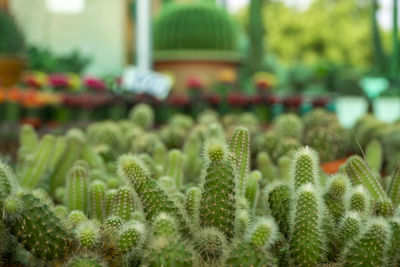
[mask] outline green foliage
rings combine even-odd
[[[222,51],[237,51],[238,45],[238,38],[236,28],[230,17],[224,10],[217,7],[218,6],[197,2],[199,3],[182,3],[170,4],[164,8],[154,24],[154,49],[158,51],[183,50],[199,50]]]

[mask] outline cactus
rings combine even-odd
[[[238,209],[236,216],[235,229],[235,237],[240,238],[244,237],[247,231],[251,220],[250,217],[248,209],[246,209],[240,208],[242,209]]]
[[[199,213],[201,196],[202,192],[201,191],[198,187],[192,187],[188,189],[187,189],[185,197],[185,206],[186,212],[189,217],[193,223],[197,224],[199,220]]]
[[[76,210],[80,210],[87,214],[89,210],[89,180],[87,170],[84,166],[80,165],[79,164],[75,164],[70,171],[67,176],[66,183],[66,192],[65,196],[66,198],[65,202],[67,207],[69,211]]]
[[[202,145],[202,141],[198,135],[192,132],[188,137],[184,145],[183,149],[186,159],[184,163],[184,171],[185,179],[189,182],[197,182],[196,180],[200,175],[202,166],[202,162],[200,158]]]
[[[281,182],[277,182],[277,183],[267,186],[266,190],[266,194],[268,199],[269,207],[270,207],[272,216],[274,217],[279,226],[280,231],[287,237],[289,236],[290,223],[289,219],[292,207],[293,192],[290,186]]]
[[[168,214],[164,213],[161,213],[154,219],[152,227],[153,229],[153,234],[156,236],[166,236],[164,237],[172,236],[178,233],[178,225],[174,217],[173,217]]]
[[[366,161],[371,168],[371,169],[377,171],[378,173],[381,169],[383,161],[383,149],[381,143],[377,140],[372,140],[368,145],[366,149],[365,156]]]
[[[291,223],[292,226],[290,244],[290,253],[296,265],[301,266],[315,266],[319,263],[321,263],[324,258],[324,238],[321,229],[322,225],[322,216],[323,214],[320,200],[317,192],[315,186],[310,183],[308,183],[299,188],[298,189],[297,195],[295,203],[295,208]]]
[[[180,150],[174,149],[168,153],[166,171],[165,175],[171,177],[175,180],[176,187],[179,188],[182,186],[183,180],[183,171],[184,157]]]
[[[93,254],[86,253],[82,253],[82,254],[75,255],[71,257],[71,259],[67,262],[65,266],[68,267],[104,267],[108,266],[105,262],[100,256]]]
[[[202,229],[197,233],[195,237],[194,246],[198,253],[202,261],[207,264],[213,264],[218,265],[225,261],[227,254],[227,242],[225,237],[223,233],[213,227],[207,227]]]
[[[101,181],[97,180],[92,182],[89,189],[91,208],[91,214],[92,218],[97,218],[100,222],[105,218],[106,214],[106,201],[106,191],[107,187],[105,183]]]
[[[178,217],[183,231],[188,231],[184,216],[181,215],[181,211],[176,207],[174,203],[161,188],[157,185],[156,181],[149,177],[146,166],[136,157],[128,155],[119,157],[118,166],[121,176],[125,177],[133,187],[141,202],[147,220],[151,221],[161,212],[165,212]]]
[[[74,210],[70,212],[68,216],[68,221],[72,226],[76,226],[85,221],[88,220],[85,214],[80,210]]]
[[[57,164],[54,169],[53,173],[51,174],[50,181],[50,192],[53,193],[57,187],[62,186],[68,173],[70,169],[74,163],[80,156],[82,151],[82,147],[85,141],[84,133],[76,129],[71,129],[67,134],[67,148],[63,154],[62,159]]]
[[[363,186],[359,185],[355,187],[347,194],[345,202],[346,205],[346,209],[350,211],[358,212],[361,214],[365,214],[369,213],[370,209],[370,197],[368,193],[364,188]]]
[[[255,211],[256,205],[257,207],[260,192],[259,191],[259,182],[261,179],[261,173],[258,171],[254,171],[248,176],[247,180],[246,185],[245,195],[249,202],[250,206],[250,210],[254,213]]]
[[[291,166],[292,170],[291,176],[293,181],[294,187],[297,189],[304,185],[308,183],[317,184],[318,178],[318,158],[316,154],[313,150],[308,147],[306,147],[298,150],[293,157]]]
[[[42,203],[30,194],[24,194],[19,197],[22,203],[23,209],[18,219],[10,220],[8,225],[12,234],[16,236],[19,242],[35,257],[42,260],[48,261],[64,259],[68,254],[71,248],[72,238],[71,234],[65,228],[59,219],[54,214],[47,205]]]
[[[225,146],[225,144],[218,140],[212,140],[205,146],[205,155],[207,162],[207,172],[204,178],[203,189],[200,206],[200,226],[205,227],[209,227],[213,226],[222,231],[226,236],[229,241],[234,236],[234,226],[236,210],[236,195],[237,182],[237,178],[233,164],[229,159],[230,154]]]
[[[132,108],[132,109],[129,113],[129,117],[131,121],[145,130],[149,129],[153,126],[154,122],[154,113],[153,109],[149,106],[145,104],[139,104]]]
[[[400,252],[399,254],[400,248],[400,219],[398,218],[393,218],[388,221],[390,228],[391,236],[390,234],[389,247],[387,253],[388,259],[389,261],[387,266],[398,266],[400,263]]]
[[[261,218],[258,222],[254,224],[253,228],[250,230],[249,235],[249,242],[253,244],[255,246],[259,248],[265,247],[264,248],[268,247],[274,243],[277,240],[278,236],[278,228],[275,222],[272,218]]]
[[[100,236],[99,231],[99,227],[92,221],[87,221],[81,222],[78,226],[75,233],[80,245],[81,246],[85,248],[93,248],[99,241]]]
[[[257,160],[256,158],[257,164],[257,168],[262,174],[262,181],[263,185],[265,185],[272,182],[276,179],[278,178],[278,171],[276,167],[273,164],[268,153],[266,152],[261,152],[257,154]]]
[[[50,159],[49,158],[48,169],[51,171],[53,171],[56,166],[62,158],[64,153],[67,148],[67,141],[66,137],[62,136],[58,137],[57,137],[55,142],[53,152]]]
[[[16,178],[11,168],[6,164],[0,161],[0,203],[13,191],[17,188],[16,182]],[[0,206],[1,208],[1,203]]]
[[[355,156],[350,157],[347,161],[345,166],[346,172],[351,181],[354,185],[363,185],[368,191],[373,199],[377,200],[380,199],[386,199],[387,196],[381,185],[369,168],[366,162],[359,156],[355,155]]]
[[[357,237],[361,230],[361,218],[359,214],[355,212],[347,212],[343,217],[339,227],[339,232],[337,240],[337,246],[340,251],[344,248],[344,246],[352,241]]]
[[[343,260],[343,266],[385,266],[387,260],[385,251],[386,251],[388,245],[389,233],[389,228],[388,224],[384,219],[378,218],[374,218],[369,220],[368,225],[355,241],[347,246],[342,256]]]
[[[153,239],[152,239],[145,254],[145,258],[146,266],[157,267],[155,266],[176,267],[189,267],[194,265],[194,254],[193,250],[190,245],[178,238],[168,237],[163,236],[159,236]]]
[[[391,174],[391,179],[387,192],[388,192],[388,196],[392,199],[394,205],[397,206],[399,203],[400,205],[400,164],[398,164],[395,169],[392,175]]]
[[[284,181],[290,181],[291,173],[291,167],[290,169],[291,163],[291,157],[287,155],[280,157],[277,164],[278,166],[279,173],[281,177]]]
[[[270,252],[256,246],[251,243],[243,242],[238,242],[233,248],[230,253],[229,257],[226,262],[226,266],[232,267],[239,266],[264,266],[273,267],[278,266],[277,260]]]
[[[301,120],[297,115],[291,114],[285,114],[277,117],[277,118],[274,125],[275,126],[275,130],[278,135],[278,136],[286,138],[292,138],[300,140],[302,136],[303,132],[303,124]]]
[[[250,135],[248,129],[241,127],[235,128],[235,130],[231,138],[229,146],[230,151],[235,155],[235,161],[237,161],[238,177],[238,192],[237,190],[239,196],[243,196],[245,191],[246,187],[245,183],[249,172],[250,164]]]
[[[118,245],[119,250],[124,253],[131,252],[135,250],[141,249],[142,244],[143,245],[146,235],[146,230],[145,225],[140,222],[136,221],[130,221],[123,225],[123,226],[119,232]]]
[[[97,170],[104,171],[105,169],[103,158],[97,152],[93,147],[89,145],[85,145],[83,148],[81,156],[83,160],[87,162],[91,169],[95,169]]]
[[[116,215],[120,217],[122,219],[126,221],[130,220],[135,208],[135,204],[132,190],[128,187],[120,187],[114,196],[112,204],[112,206],[110,214]]]
[[[332,216],[336,223],[338,223],[344,214],[345,210],[344,200],[346,192],[350,189],[350,182],[346,176],[340,174],[333,177],[329,182],[326,192],[323,197],[326,206],[331,216]]]
[[[104,220],[103,225],[106,230],[113,231],[121,229],[122,226],[124,222],[124,220],[123,220],[118,216],[113,215],[113,216],[108,217]]]
[[[48,168],[48,164],[52,155],[56,139],[55,137],[50,135],[45,135],[39,144],[34,154],[35,164],[31,165],[23,171],[22,178],[20,181],[20,186],[28,188],[34,188],[40,183],[43,178],[45,173]]]

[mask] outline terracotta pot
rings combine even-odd
[[[6,88],[15,85],[20,79],[20,77],[26,65],[26,61],[23,58],[15,56],[0,55],[0,87]]]
[[[192,78],[194,74],[200,78],[205,84],[205,91],[211,87],[209,86],[214,84],[220,80],[222,73],[236,73],[241,60],[235,53],[216,52],[208,51],[172,51],[170,52],[161,52],[155,53],[154,69],[159,72],[172,73],[174,80],[173,93],[187,93],[187,81]]]
[[[338,159],[339,160],[323,163],[322,162],[321,167],[326,174],[334,174],[338,172],[340,166],[346,162],[348,158],[347,156],[346,158]]]

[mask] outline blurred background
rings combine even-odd
[[[48,127],[73,122],[123,118],[135,103],[146,102],[158,109],[157,121],[162,122],[173,112],[183,112],[195,115],[202,110],[212,107],[222,114],[233,111],[250,111],[256,113],[261,121],[268,123],[281,112],[290,111],[303,114],[318,106],[337,113],[343,126],[351,127],[360,116],[369,111],[383,121],[392,122],[400,118],[399,77],[400,50],[398,30],[398,0],[176,0],[113,0],[0,0],[0,121],[4,124],[32,123],[37,127]],[[138,11],[140,2],[150,8],[148,14]],[[138,63],[141,57],[148,66],[143,69]],[[129,66],[136,66],[140,71],[127,72]]]

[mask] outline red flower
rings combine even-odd
[[[249,102],[249,101],[246,95],[240,92],[232,92],[228,94],[228,99],[227,99],[229,104],[236,107],[242,107],[246,106]]]
[[[219,104],[221,100],[219,95],[215,93],[207,93],[209,94],[205,95],[205,98],[208,103],[215,106]]]
[[[186,87],[191,90],[197,90],[201,91],[204,87],[204,85],[203,81],[199,78],[194,76],[195,77],[189,77],[186,81]]]
[[[329,101],[327,98],[324,98],[320,97],[318,98],[317,98],[312,101],[313,107],[318,108],[318,107],[322,108],[326,106]]]
[[[167,98],[169,99],[167,100],[170,105],[177,107],[184,107],[190,104],[190,100],[188,96],[184,94],[173,94]]]
[[[256,82],[256,86],[257,90],[261,91],[265,91],[269,89],[270,89],[271,86],[270,85],[267,80],[263,79],[261,79]]]
[[[55,88],[65,88],[69,86],[69,83],[68,76],[63,74],[53,74],[49,76],[49,82],[50,86],[51,86]]]
[[[86,77],[84,80],[84,86],[88,88],[92,89],[99,92],[103,92],[107,90],[106,84],[101,80],[93,77]]]
[[[301,96],[297,95],[293,96],[290,96],[284,99],[283,102],[284,106],[288,108],[298,108],[302,104],[303,100]]]

